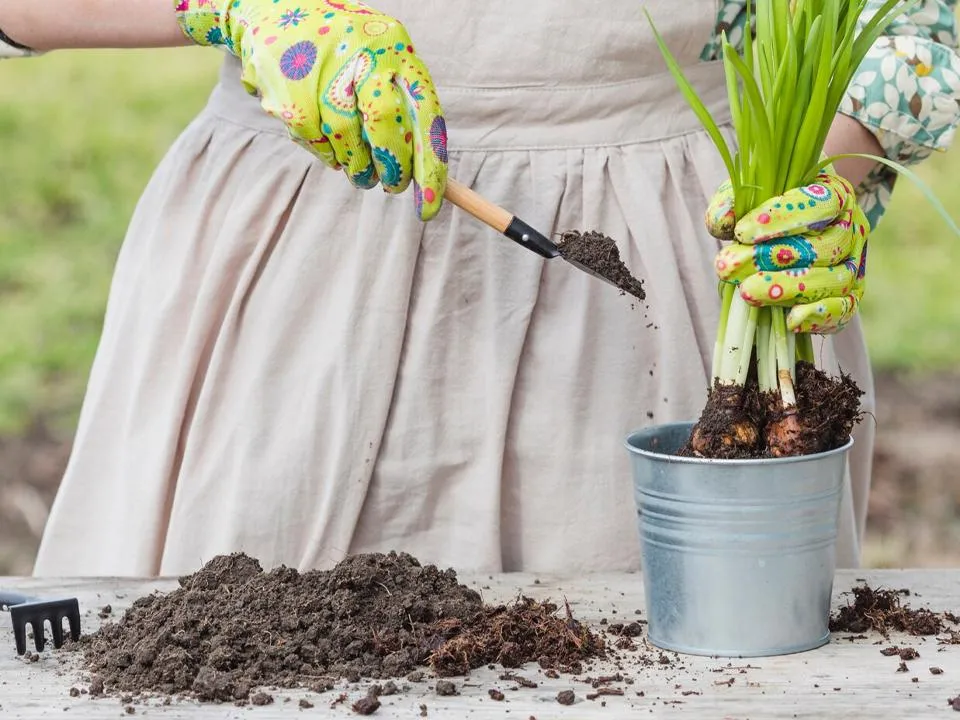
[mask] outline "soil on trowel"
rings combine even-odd
[[[840,609],[831,616],[829,625],[831,632],[847,632],[860,633],[872,630],[886,636],[893,630],[904,632],[917,636],[937,635],[946,629],[945,616],[924,608],[912,609],[901,601],[901,597],[909,596],[911,591],[904,589],[874,589],[865,584],[852,588],[853,601]]]
[[[621,259],[618,248],[614,240],[598,232],[591,231],[583,233],[575,231],[562,232],[558,246],[561,256],[586,268],[609,280],[621,290],[621,294],[629,294],[642,301],[646,297],[642,282],[633,276]]]
[[[486,607],[477,592],[459,583],[455,572],[421,564],[409,554],[376,554],[352,555],[331,570],[300,573],[285,566],[265,573],[258,561],[242,553],[217,557],[194,574],[180,578],[179,587],[168,594],[156,593],[136,600],[122,618],[81,639],[85,667],[112,693],[153,693],[191,696],[203,701],[247,701],[256,687],[332,687],[331,677],[355,682],[363,678],[400,677],[431,663],[438,674],[460,673],[494,661],[514,666],[549,656],[561,663],[603,655],[603,644],[568,615],[550,620],[555,607],[523,599],[512,605]]]

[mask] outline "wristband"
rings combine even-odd
[[[22,57],[39,54],[38,52],[30,48],[15,41],[8,36],[0,28],[0,59]]]

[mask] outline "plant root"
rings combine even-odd
[[[680,455],[720,459],[733,459],[754,457],[760,448],[761,430],[764,414],[757,383],[749,379],[745,386],[724,385],[717,381],[709,393],[707,402],[686,446],[681,450]]]

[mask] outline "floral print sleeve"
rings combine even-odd
[[[923,0],[911,10],[895,19],[885,33],[874,44],[855,75],[840,108],[842,113],[858,120],[873,133],[889,158],[905,165],[916,165],[936,151],[945,151],[952,143],[960,118],[960,55],[957,51],[956,0]],[[720,32],[726,31],[729,41],[739,48],[742,43],[746,16],[746,0],[718,0],[717,31],[703,51],[702,60],[718,59],[720,55]],[[896,176],[894,171],[882,165],[868,177],[859,190],[861,204],[872,226],[876,226],[888,205]],[[865,17],[869,17],[883,5],[882,0],[869,0]]]

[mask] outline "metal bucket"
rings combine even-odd
[[[816,648],[826,643],[835,567],[835,546],[846,458],[853,441],[836,450],[809,456],[752,460],[706,460],[672,455],[685,444],[694,423],[674,423],[648,428],[629,435],[626,444],[631,454],[640,532],[649,639],[655,646],[688,654],[729,657],[752,657],[787,654]]]

